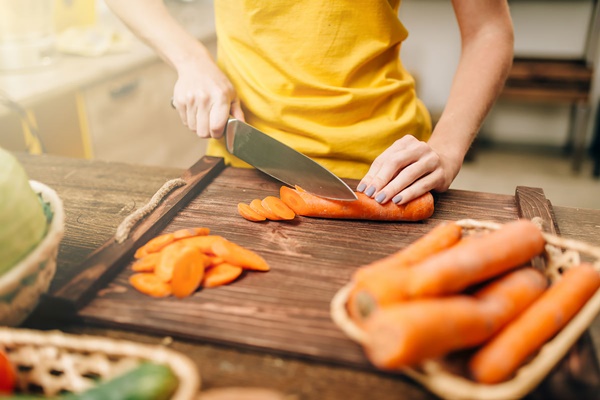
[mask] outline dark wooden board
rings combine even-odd
[[[517,204],[515,196],[469,192],[454,190],[436,196],[436,211],[431,219],[415,223],[327,220],[298,217],[295,221],[252,223],[241,218],[237,212],[237,202],[278,194],[279,183],[255,170],[226,168],[195,197],[178,211],[161,232],[168,232],[191,226],[207,226],[212,232],[258,252],[268,261],[272,268],[268,273],[248,272],[234,284],[221,288],[202,290],[187,299],[153,299],[138,293],[128,285],[130,258],[113,267],[121,271],[88,302],[82,301],[77,316],[95,324],[118,327],[214,343],[219,343],[365,368],[370,368],[360,347],[348,339],[331,321],[329,307],[332,297],[348,280],[357,267],[387,255],[407,245],[442,221],[469,218],[505,222],[516,218],[531,207]],[[543,192],[522,188],[520,194],[544,204]],[[64,294],[64,288],[54,292]],[[73,285],[73,279],[66,286]]]

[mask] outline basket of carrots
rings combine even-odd
[[[134,342],[87,335],[68,334],[58,331],[43,331],[5,327],[0,329],[0,399],[19,398],[51,398],[56,400],[103,399],[189,400],[197,398],[200,388],[200,376],[194,363],[187,357],[163,346],[141,344]]]
[[[600,310],[600,249],[585,243],[542,232],[535,220],[522,219],[503,224],[468,219],[442,223],[414,242],[399,251],[356,270],[350,282],[338,291],[331,303],[332,319],[348,337],[360,344],[370,362],[378,369],[406,374],[442,398],[491,400],[523,397],[535,387],[565,355],[592,322]],[[542,267],[532,267],[534,259],[541,260]]]

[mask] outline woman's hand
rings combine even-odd
[[[442,192],[447,190],[459,171],[462,164],[462,158],[456,158],[437,152],[430,144],[420,141],[410,134],[399,139],[376,158],[365,176],[357,187],[357,191],[363,192],[380,203],[384,203],[390,200],[398,204],[404,204],[431,190]]]
[[[201,138],[219,138],[223,135],[225,126],[230,115],[244,122],[244,117],[236,91],[231,83],[212,60],[208,59],[201,65],[195,63],[178,68],[179,76],[174,88],[173,99],[173,105],[177,110],[184,125],[194,132]]]

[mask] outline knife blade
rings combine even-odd
[[[225,130],[225,138],[227,150],[232,154],[266,174],[292,187],[297,186],[312,194],[329,199],[349,201],[357,200],[357,196],[347,184],[330,171],[305,155],[280,142],[248,124],[234,118],[229,118]]]

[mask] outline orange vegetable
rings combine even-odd
[[[193,247],[186,246],[179,252],[173,265],[173,269],[171,281],[172,293],[175,297],[182,298],[186,297],[194,293],[200,285],[203,279],[206,266],[210,264],[210,259],[197,249]]]
[[[373,301],[371,296],[356,295],[364,291],[378,291],[378,297],[384,298],[388,295],[381,292],[385,290],[391,290],[395,292],[395,288],[387,284],[389,269],[405,268],[417,264],[433,254],[437,253],[454,245],[462,238],[462,228],[455,223],[444,222],[438,225],[421,237],[406,247],[390,255],[359,268],[353,275],[353,288],[349,296],[347,306],[350,316],[357,322],[368,316],[373,311],[377,304]]]
[[[212,247],[213,243],[217,241],[227,240],[221,236],[217,235],[207,235],[209,236],[204,236],[182,239],[181,243],[187,246],[195,247],[196,248],[203,253],[208,255],[213,254]]]
[[[150,240],[144,245],[137,249],[134,255],[134,258],[138,259],[143,257],[148,254],[158,252],[166,246],[180,239],[195,236],[201,236],[210,234],[210,228],[201,227],[196,228],[186,228],[175,231],[171,233],[168,233],[157,236]]]
[[[266,219],[273,220],[279,220],[280,218],[273,212],[267,209],[263,206],[262,201],[261,199],[255,199],[250,202],[250,208],[251,208],[256,212],[261,215],[263,215]]]
[[[268,271],[270,268],[267,262],[258,254],[248,249],[226,240],[222,240],[216,241],[212,244],[212,253],[222,258],[226,262],[246,269],[262,271]]]
[[[284,220],[290,220],[294,219],[296,215],[293,210],[284,203],[281,199],[274,196],[268,196],[263,199],[261,203],[264,208],[270,212],[276,215],[279,219]]]
[[[362,193],[357,192],[358,201],[341,201],[322,198],[306,192],[296,190],[283,185],[280,189],[280,198],[287,205],[299,216],[339,219],[352,219],[398,221],[419,221],[430,217],[434,211],[434,203],[432,194],[428,192],[406,204],[400,206],[389,201],[383,205]]]
[[[540,272],[532,268],[524,268],[509,273],[495,280],[472,296],[464,295],[456,295],[438,298],[413,300],[378,309],[365,321],[364,328],[368,336],[365,351],[373,364],[382,369],[396,369],[417,364],[428,358],[441,357],[452,351],[468,348],[482,344],[529,306],[542,294],[546,287],[546,279]]]
[[[370,303],[370,309],[396,302],[414,298],[439,296],[458,293],[470,286],[487,280],[510,270],[528,263],[531,258],[542,253],[545,242],[540,230],[532,221],[523,219],[504,224],[501,228],[484,235],[467,240],[431,256],[411,268],[389,269],[385,279],[380,279],[370,284],[364,279],[364,288],[356,293],[361,296],[361,302]]]
[[[153,273],[137,273],[130,276],[129,281],[132,286],[137,290],[144,294],[154,297],[165,297],[170,296],[172,292],[170,284],[161,280]]]
[[[136,272],[152,272],[155,270],[156,266],[160,260],[160,252],[155,253],[151,253],[135,261],[132,265],[132,270]]]
[[[174,268],[180,257],[185,257],[185,248],[192,248],[181,241],[177,241],[166,246],[160,253],[160,258],[154,270],[155,275],[161,280],[165,282],[170,282],[172,278]]]
[[[211,288],[224,285],[234,281],[242,274],[243,270],[241,267],[226,263],[221,263],[221,264],[208,268],[204,274],[204,278],[202,282],[202,286],[207,288]]]
[[[238,203],[238,211],[240,215],[244,218],[249,221],[256,222],[265,221],[266,217],[258,213],[251,208],[248,204],[242,203]]]
[[[16,386],[17,381],[17,377],[15,369],[6,352],[0,349],[0,393],[7,394],[12,394]]]
[[[572,268],[566,271],[558,282],[554,283],[542,296],[498,334],[476,352],[469,363],[470,372],[475,380],[482,383],[491,384],[502,382],[510,378],[520,366],[568,323],[600,287],[600,275],[591,264],[586,263]]]

